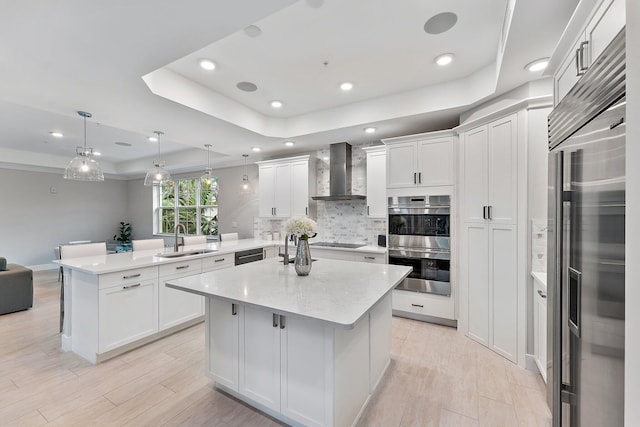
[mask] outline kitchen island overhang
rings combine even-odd
[[[297,276],[293,267],[268,259],[259,262],[171,281],[166,286],[205,296],[206,342],[206,366],[217,387],[269,414],[292,425],[335,426],[348,426],[356,423],[390,362],[391,332],[391,292],[410,272],[410,267],[323,259],[315,262],[310,276]]]

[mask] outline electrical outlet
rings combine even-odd
[[[57,188],[55,186],[51,186],[50,189],[50,193],[52,194],[56,194],[57,192]]]

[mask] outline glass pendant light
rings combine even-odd
[[[165,163],[160,160],[160,138],[164,133],[160,131],[154,131],[157,137],[158,151],[158,158],[154,162],[154,167],[148,170],[145,178],[144,185],[147,186],[156,186],[164,184],[171,181],[171,176],[169,172],[165,168],[164,170]]]
[[[248,156],[247,154],[243,154],[244,160],[244,172],[242,180],[242,189],[244,190],[248,190],[249,188],[249,181],[247,171],[247,160]]]
[[[206,144],[203,146],[207,147],[207,169],[206,167],[205,172],[200,178],[200,180],[207,183],[207,184],[211,184],[213,181],[215,184],[215,179],[216,177],[212,175],[212,169],[210,165],[210,148],[213,146],[210,144]]]
[[[84,181],[104,181],[104,175],[98,163],[93,158],[93,148],[87,148],[86,143],[86,119],[92,117],[92,114],[84,111],[78,111],[77,113],[84,119],[84,143],[83,147],[76,147],[76,156],[71,160],[64,173],[64,178],[66,179]]]

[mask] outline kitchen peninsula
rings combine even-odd
[[[310,276],[296,276],[294,266],[269,259],[237,267],[169,281],[166,286],[206,297],[206,366],[217,387],[289,424],[312,426],[350,426],[357,420],[389,364],[391,341],[391,290],[411,272],[410,267],[324,259],[314,262]]]

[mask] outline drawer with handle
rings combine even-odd
[[[202,259],[202,271],[205,272],[212,271],[233,266],[235,261],[234,258],[234,253],[228,253],[230,254],[219,255],[207,257]]]
[[[159,277],[176,276],[185,276],[202,273],[202,259],[190,259],[183,261],[160,265],[159,268]]]
[[[383,254],[365,253],[356,253],[355,260],[356,261],[372,263],[380,264],[384,264],[385,262],[385,255]]]
[[[151,267],[147,267],[122,271],[118,272],[103,274],[99,276],[99,288],[102,289],[144,281],[157,279],[158,275],[158,267],[155,266]]]

